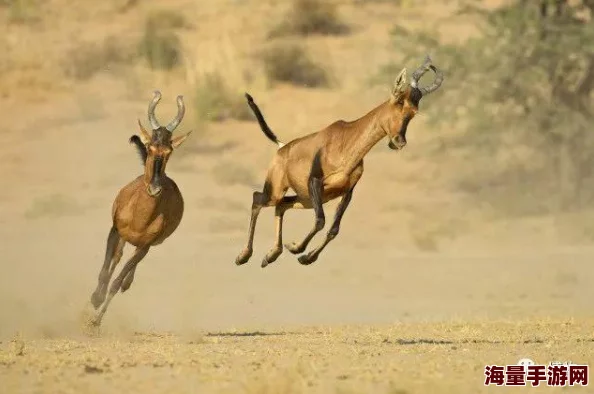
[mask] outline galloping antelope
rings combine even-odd
[[[139,176],[120,190],[112,206],[112,218],[113,224],[108,236],[104,263],[99,275],[97,288],[92,295],[91,301],[95,309],[102,307],[91,323],[99,325],[114,295],[120,290],[124,293],[131,286],[137,265],[146,255],[151,247],[161,244],[175,231],[182,219],[184,208],[183,198],[175,182],[165,174],[166,165],[173,150],[181,145],[191,132],[172,138],[172,133],[183,119],[185,108],[182,96],[177,97],[178,114],[165,128],[161,126],[155,116],[155,109],[161,98],[161,93],[156,90],[148,108],[148,117],[153,133],[148,133],[139,120],[140,136],[134,134],[129,141],[137,148],[144,166],[144,174]],[[107,289],[113,273],[123,254],[123,250],[126,242],[136,247],[135,252],[112,283],[107,296]]]
[[[355,188],[363,173],[363,158],[375,144],[387,136],[389,141],[388,146],[394,150],[401,150],[406,144],[406,133],[408,125],[417,112],[420,99],[438,89],[443,81],[443,73],[435,67],[428,55],[423,64],[414,71],[408,84],[406,67],[397,76],[389,99],[359,119],[349,122],[340,120],[319,131],[296,139],[286,144],[280,141],[267,124],[252,97],[246,93],[248,104],[254,113],[264,134],[279,147],[269,167],[262,193],[254,191],[247,245],[236,258],[236,265],[245,264],[252,256],[254,234],[258,215],[263,207],[275,206],[276,241],[262,261],[262,268],[273,262],[282,254],[282,229],[284,213],[290,208],[313,209],[315,213],[315,225],[302,242],[284,245],[292,254],[303,253],[312,239],[326,225],[323,204],[340,196],[343,198],[338,205],[333,223],[324,240],[318,247],[297,259],[301,264],[308,265],[316,261],[320,253],[338,233],[342,217],[350,202]],[[430,69],[437,75],[431,86],[419,87],[418,81]],[[285,196],[290,187],[296,195]]]

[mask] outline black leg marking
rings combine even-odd
[[[114,224],[110,230],[109,235],[108,233],[104,262],[99,274],[97,287],[91,297],[91,302],[94,308],[96,309],[104,302],[110,278],[110,264],[113,258],[120,239],[120,237]]]
[[[309,181],[309,192],[316,219],[314,227],[301,243],[293,243],[285,246],[292,254],[302,253],[316,234],[324,228],[325,224],[325,217],[322,200],[323,190],[323,172],[321,164],[321,151],[318,151],[315,156],[312,165]]]
[[[131,285],[134,280],[135,271],[136,269],[136,265],[126,276],[123,280],[121,286],[121,292],[123,293],[129,289]]]
[[[271,186],[269,182],[265,182],[264,187],[262,192],[254,192],[252,205],[250,222],[248,234],[248,241],[246,246],[237,257],[235,261],[235,265],[241,265],[247,263],[253,252],[253,243],[255,230],[258,216],[262,208],[268,204],[270,200]]]
[[[334,219],[333,224],[330,230],[329,230],[323,243],[312,251],[305,255],[300,256],[298,259],[300,263],[304,265],[308,265],[316,261],[319,255],[330,242],[338,235],[342,218],[346,210],[349,205],[352,198],[353,188],[344,195],[337,208]]]
[[[333,224],[327,235],[332,239],[333,239],[338,235],[342,218],[351,201],[353,193],[353,189],[352,189],[344,195],[337,209],[334,220]]]

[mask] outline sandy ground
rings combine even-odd
[[[2,109],[8,124],[2,131],[0,174],[4,185],[0,198],[0,383],[5,393],[219,392],[234,393],[471,393],[515,390],[483,386],[485,364],[511,364],[526,356],[542,364],[557,360],[594,364],[593,277],[594,243],[567,241],[571,234],[556,228],[552,217],[484,219],[489,215],[467,202],[448,185],[448,175],[462,168],[457,156],[438,163],[430,155],[436,132],[429,130],[421,112],[409,129],[407,149],[395,154],[382,141],[367,157],[366,170],[337,237],[314,265],[304,267],[287,251],[267,269],[260,269],[260,261],[272,244],[273,229],[272,210],[264,210],[259,219],[253,258],[240,268],[233,261],[245,244],[252,190],[259,189],[275,149],[252,122],[229,121],[219,124],[197,125],[189,113],[178,132],[199,128],[172,158],[166,170],[183,192],[187,210],[176,234],[142,260],[129,293],[116,295],[99,332],[89,332],[82,324],[89,311],[88,301],[102,263],[113,198],[119,189],[143,170],[127,138],[136,131],[136,118],[146,119],[146,106],[155,86],[164,93],[157,115],[164,120],[175,113],[174,95],[192,93],[183,79],[135,70],[125,77],[101,74],[80,86],[62,87],[51,94],[42,86],[48,71],[44,68],[32,82],[24,69],[19,75],[30,84],[12,91],[14,82],[3,84]],[[347,37],[311,38],[312,52],[321,54],[341,84],[340,88],[302,89],[286,86],[266,87],[256,81],[250,87],[271,125],[286,140],[322,127],[336,119],[355,119],[386,99],[387,87],[365,83],[381,63],[392,60],[387,33],[396,18],[407,18],[415,27],[439,18],[449,7],[399,9],[385,3],[357,8],[349,3],[340,10],[359,30]],[[237,73],[225,59],[243,55],[255,39],[262,40],[261,20],[274,19],[283,9],[263,1],[254,18],[253,2],[222,2],[201,7],[189,1],[177,1],[202,22],[184,38],[199,61]],[[101,36],[99,27],[124,32],[137,15],[111,17],[104,3],[97,11],[94,28],[80,29],[93,14],[82,6],[54,16],[62,22],[42,39],[19,27],[5,27],[7,40],[65,45],[71,35]],[[314,223],[311,210],[286,214],[285,241],[302,238]],[[472,27],[443,23],[444,37],[467,35]],[[533,392],[553,392],[559,390],[542,386]],[[444,124],[441,136],[453,132]],[[594,392],[591,387],[570,391]],[[152,2],[139,5],[143,13]],[[328,204],[328,217],[336,202]]]
[[[527,321],[476,323],[459,322],[439,323],[398,323],[385,326],[349,326],[339,325],[256,331],[220,331],[203,334],[198,333],[176,336],[165,333],[132,333],[128,335],[91,340],[61,339],[21,342],[17,340],[2,348],[11,350],[0,359],[2,367],[0,375],[8,392],[78,392],[93,393],[116,392],[168,392],[185,393],[204,392],[227,393],[395,393],[432,392],[446,393],[517,392],[517,388],[484,386],[484,364],[507,365],[527,356],[538,364],[547,364],[552,361],[592,364],[593,358],[592,321],[569,321],[532,320]],[[530,387],[531,392],[556,392],[560,390],[541,383],[541,387]],[[571,392],[592,392],[591,387],[572,386]]]

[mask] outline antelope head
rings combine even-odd
[[[154,96],[148,107],[148,117],[152,130],[151,134],[144,128],[140,120],[137,121],[140,129],[140,135],[134,135],[130,138],[130,142],[136,146],[145,167],[144,176],[144,180],[147,192],[151,197],[155,197],[159,196],[162,190],[162,186],[161,182],[165,172],[166,165],[173,150],[182,144],[192,131],[176,137],[172,137],[173,132],[182,120],[185,112],[185,106],[181,95],[177,97],[177,102],[178,112],[176,116],[168,125],[164,127],[160,125],[155,116],[155,109],[161,98],[161,92],[155,91]]]
[[[423,64],[412,73],[410,80],[410,84],[407,78],[407,69],[403,68],[396,78],[394,83],[389,102],[390,113],[388,125],[384,126],[389,139],[388,145],[391,149],[398,150],[402,149],[406,144],[406,133],[409,123],[414,117],[418,111],[419,103],[421,98],[433,92],[439,88],[443,81],[443,73],[433,65],[429,55],[427,55]],[[426,87],[419,87],[418,83],[420,79],[428,70],[432,70],[436,75],[435,79],[431,85]]]

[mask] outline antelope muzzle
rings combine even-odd
[[[405,137],[403,134],[399,134],[394,138],[390,138],[388,143],[388,147],[393,150],[400,150],[404,148],[406,146],[407,142]]]
[[[162,175],[163,163],[164,161],[162,157],[155,157],[153,165],[153,171],[152,178],[148,186],[147,185],[147,190],[148,194],[152,197],[156,197],[160,195],[162,191],[162,184],[161,182],[162,178],[161,173]]]
[[[407,129],[410,122],[413,116],[407,115],[404,119],[401,126],[399,131],[396,137],[390,137],[388,145],[390,149],[395,150],[400,150],[405,147],[407,143],[406,136]]]

